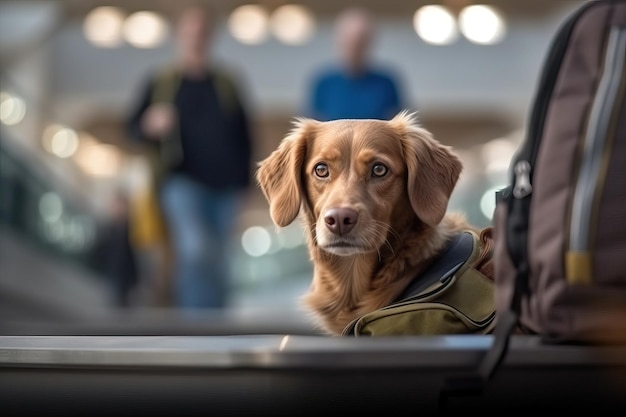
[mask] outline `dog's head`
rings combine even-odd
[[[271,218],[278,227],[288,226],[302,212],[312,235],[312,242],[325,251],[336,255],[345,256],[379,250],[391,233],[398,233],[398,229],[417,218],[426,225],[435,227],[445,215],[450,197],[462,169],[461,161],[445,146],[436,141],[429,132],[418,125],[410,114],[402,112],[391,120],[342,120],[323,122],[307,119],[298,119],[293,130],[284,138],[276,150],[258,165],[257,180],[269,203]]]

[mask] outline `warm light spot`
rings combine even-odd
[[[228,25],[231,35],[240,42],[247,44],[259,44],[266,40],[268,33],[269,18],[266,10],[261,5],[242,5],[233,10],[228,19]]]
[[[499,42],[503,38],[506,31],[506,27],[505,22],[501,15],[493,7],[485,5],[472,5],[464,8],[459,15],[459,23],[460,29],[464,36],[472,42],[479,44],[493,44]]]
[[[96,46],[109,48],[118,46],[122,40],[122,29],[124,18],[124,13],[118,8],[104,6],[106,7],[97,7],[87,14],[84,20],[83,27],[83,31],[86,39]]]
[[[270,21],[270,27],[275,37],[285,44],[296,45],[302,44],[309,40],[315,31],[315,22],[313,14],[308,9],[303,6],[297,5],[283,5],[278,8],[272,13]]]
[[[456,40],[458,35],[455,18],[445,7],[437,5],[429,5],[419,8],[415,13],[413,19],[414,28],[416,32],[425,42],[437,45],[442,45],[449,44]]]
[[[124,21],[123,28],[123,35],[127,42],[132,45],[139,48],[153,48],[160,45],[165,39],[168,33],[168,25],[164,18],[156,13],[147,11],[141,11],[132,14]]]
[[[91,136],[85,133],[81,133],[81,144],[76,156],[76,164],[86,173],[98,177],[112,177],[118,174],[120,170],[122,162],[121,154],[115,146],[101,143]]]

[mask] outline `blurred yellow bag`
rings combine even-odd
[[[159,204],[155,185],[152,180],[147,186],[137,191],[132,197],[131,201],[130,214],[131,218],[130,225],[130,238],[134,247],[139,248],[151,247],[157,245],[161,245],[167,243],[167,233],[166,226]]]

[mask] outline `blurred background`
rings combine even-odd
[[[90,326],[67,331],[116,331],[139,316],[153,332],[190,332],[187,321],[171,300],[171,276],[165,272],[141,275],[129,290],[128,301],[122,306],[115,302],[115,286],[105,263],[107,230],[119,210],[120,189],[129,197],[142,192],[149,176],[144,150],[128,138],[124,125],[143,79],[156,67],[166,64],[174,54],[173,18],[183,3],[169,0],[69,0],[23,1],[0,1],[0,318],[3,332],[54,332],[52,325],[91,319]],[[212,49],[214,58],[235,71],[245,93],[253,138],[253,161],[258,161],[270,154],[291,127],[292,120],[303,112],[310,80],[319,67],[334,60],[333,20],[343,8],[357,4],[373,12],[377,27],[373,58],[395,69],[407,107],[417,109],[420,121],[441,142],[453,146],[466,165],[449,207],[464,211],[471,221],[482,227],[491,223],[495,191],[507,183],[509,161],[522,140],[539,73],[552,37],[564,18],[582,1],[536,0],[358,1],[214,0],[217,19]],[[310,330],[310,323],[297,302],[310,283],[311,267],[299,223],[277,230],[269,217],[268,206],[259,189],[252,186],[228,244],[232,293],[225,333],[244,323],[257,323],[247,329],[255,332],[273,324],[284,329]],[[211,324],[204,317],[195,323],[201,328]],[[126,331],[141,331],[141,326]]]

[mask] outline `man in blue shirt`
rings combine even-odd
[[[395,75],[389,70],[374,67],[369,61],[369,53],[373,39],[374,31],[372,17],[363,9],[348,9],[339,16],[336,23],[335,33],[340,61],[339,65],[335,65],[325,68],[315,76],[310,87],[306,112],[309,117],[324,121],[344,118],[371,119],[390,119],[404,108]]]

